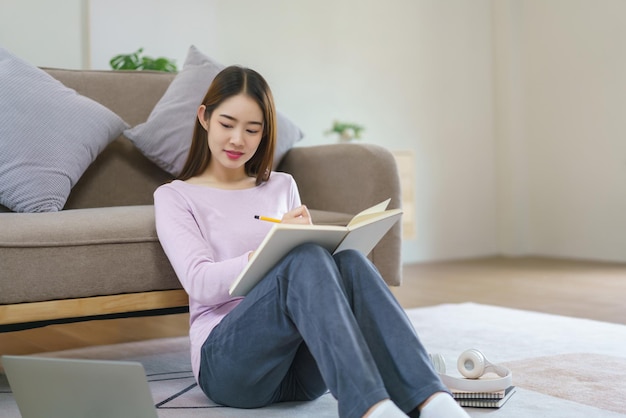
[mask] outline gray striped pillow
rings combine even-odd
[[[41,70],[27,63],[0,47],[0,203],[15,212],[48,212],[61,210],[65,204],[71,189],[102,150],[128,127],[122,119],[110,110],[96,102],[75,92]]]

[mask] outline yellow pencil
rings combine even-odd
[[[277,223],[281,223],[281,220],[279,219],[263,216],[255,215],[254,218],[257,219],[265,221]]]

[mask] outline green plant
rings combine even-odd
[[[113,57],[110,61],[110,65],[113,70],[150,70],[168,72],[177,72],[177,67],[174,60],[163,57],[154,58],[143,55],[143,48],[139,48],[136,52],[128,54],[120,54]]]
[[[361,133],[365,128],[361,125],[353,123],[349,123],[337,121],[334,121],[331,128],[324,133],[327,135],[334,134],[338,134],[341,140],[348,141],[354,139],[358,139],[361,137]]]

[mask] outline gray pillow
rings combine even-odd
[[[43,71],[27,63],[0,47],[0,204],[16,212],[54,212],[62,209],[73,187],[88,167],[105,147],[122,133],[128,126],[121,118],[107,108],[67,87]]]
[[[225,67],[205,55],[192,45],[189,49],[183,68],[177,75],[152,111],[146,122],[125,131],[124,135],[148,158],[165,170],[175,176],[179,175],[185,163],[190,145],[196,118],[196,111],[214,77]],[[277,142],[274,157],[274,168],[278,165],[284,155],[303,135],[300,129],[279,112],[277,112]]]

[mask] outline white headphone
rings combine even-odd
[[[490,363],[480,351],[476,349],[470,349],[463,352],[459,357],[457,361],[457,367],[459,371],[466,379],[458,378],[446,375],[446,369],[444,357],[440,354],[429,355],[435,369],[446,386],[451,389],[476,392],[490,392],[504,390],[512,385],[512,373],[508,368]],[[501,378],[478,380],[480,377],[489,372],[497,374]]]

